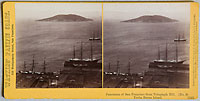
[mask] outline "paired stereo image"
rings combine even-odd
[[[190,4],[182,3],[108,3],[103,4],[99,3],[50,3],[46,4],[42,3],[15,3],[16,39],[16,88],[189,88],[189,67],[190,31]]]

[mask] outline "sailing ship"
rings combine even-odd
[[[33,56],[32,63],[30,64],[31,66],[31,70],[29,70],[28,72],[27,67],[26,61],[24,61],[23,68],[23,70],[19,71],[19,73],[30,74],[35,74],[33,73],[40,74],[45,74],[46,72],[46,64],[47,66],[45,58],[44,59],[43,66],[42,64],[43,68],[42,72],[36,72],[35,69],[35,65],[39,63],[37,63],[35,62],[34,55]]]
[[[88,39],[91,41],[97,40],[101,40],[102,39],[96,36],[95,37],[95,33],[92,33],[92,37]]]
[[[127,75],[131,75],[131,63],[129,59],[128,66],[128,73],[122,73],[120,70],[120,61],[118,60],[117,59],[116,70],[117,71],[111,72],[111,65],[109,61],[108,66],[108,72],[104,72],[104,74],[109,75],[118,75],[116,76],[123,75],[121,76]]]
[[[86,59],[83,58],[83,42],[81,42],[80,57],[81,58],[76,58],[75,45],[73,49],[74,50],[73,53],[73,58],[70,59],[64,62],[64,67],[71,67],[86,68],[101,68],[101,63],[99,63],[99,59],[97,59],[93,58],[93,45],[91,41],[91,51],[90,58]]]
[[[176,52],[175,59],[171,59],[173,60],[168,59],[167,44],[166,45],[165,55],[165,59],[160,59],[160,49],[158,46],[158,59],[155,60],[149,63],[149,68],[148,70],[144,72],[144,83],[143,87],[146,88],[181,88],[179,87],[187,88],[190,86],[188,85],[189,79],[189,64],[184,63],[185,61],[186,60],[182,60],[178,59],[178,43],[176,43]],[[180,79],[182,80],[179,80]]]
[[[181,39],[180,33],[176,39],[174,39],[174,42],[185,41],[187,40],[185,38],[183,33],[183,37]]]
[[[23,68],[24,69],[18,72],[21,73],[26,73],[24,74],[29,73],[27,70],[27,66],[26,61],[24,61]]]
[[[99,31],[99,25],[97,25],[97,29],[98,28],[94,33],[94,30],[90,38],[89,37],[89,41],[97,41],[102,39],[97,35],[102,32],[101,31],[100,29]]]
[[[167,45],[166,43],[165,58],[166,59],[161,59],[160,56],[160,49],[158,46],[158,59],[153,61],[154,62],[150,62],[149,64],[149,68],[165,69],[178,69],[176,68],[180,69],[189,70],[189,66],[188,64],[184,64],[185,60],[179,60],[178,57],[178,47],[176,43],[176,56],[174,60],[169,60],[168,57],[168,52]]]

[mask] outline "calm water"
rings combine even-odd
[[[31,66],[32,60],[33,55],[35,55],[36,69],[34,70],[39,71],[41,71],[43,63],[44,57],[46,57],[47,67],[47,71],[57,71],[64,68],[63,65],[64,61],[69,59],[73,57],[73,45],[77,46],[76,47],[76,53],[78,58],[80,58],[80,41],[85,42],[83,45],[83,57],[85,58],[89,58],[90,56],[90,43],[88,40],[92,35],[93,31],[97,35],[101,37],[101,23],[96,21],[86,22],[47,22],[27,21],[18,21],[16,25],[16,46],[17,54],[16,52],[17,58],[17,71],[22,70],[24,61],[26,61],[28,69],[30,70]],[[97,58],[101,58],[101,49],[102,51],[101,41],[93,43],[94,57]]]
[[[181,34],[182,37],[184,33],[184,37],[188,40],[185,42],[180,42],[178,45],[178,51],[179,59],[182,60],[186,60],[185,64],[186,63],[189,63],[189,24],[183,23],[129,23],[117,22],[104,21],[104,70],[108,72],[108,64],[110,61],[111,65],[111,71],[116,71],[117,60],[121,61],[120,62],[119,64],[121,72],[127,72],[128,70],[128,62],[130,57],[131,65],[131,72],[134,73],[143,72],[143,71],[148,69],[148,63],[158,58],[158,46],[160,46],[161,56],[162,59],[165,59],[165,47],[167,42],[168,44],[168,59],[175,59],[175,54],[176,46],[174,42],[175,37],[176,38],[177,34]]]
[[[120,62],[120,68],[122,72],[127,72],[128,62],[130,57],[131,63],[131,72],[135,73],[144,71],[148,69],[148,63],[153,60],[157,59],[158,49],[160,45],[161,57],[164,60],[165,48],[166,43],[168,43],[168,59],[175,59],[175,45],[174,40],[178,34],[184,35],[187,40],[186,42],[180,42],[178,46],[179,58],[181,60],[186,60],[185,63],[189,63],[189,24],[181,23],[125,23],[104,21],[104,70],[108,72],[108,63],[111,62],[111,71],[116,71],[117,60],[121,61]],[[25,21],[21,21],[16,23],[16,38],[17,42],[16,46],[17,54],[17,71],[23,69],[23,62],[26,61],[28,69],[30,69],[32,61],[32,56],[35,55],[36,71],[41,71],[43,63],[44,57],[46,57],[47,65],[47,71],[57,71],[64,68],[63,65],[64,61],[67,60],[73,56],[73,45],[76,45],[76,51],[77,57],[80,57],[80,43],[81,41],[85,42],[84,45],[83,58],[89,58],[90,52],[90,44],[88,40],[92,35],[92,32],[97,32],[99,37],[101,36],[101,30],[101,26],[99,22],[48,22]],[[101,41],[97,42],[94,42],[94,58],[101,58]]]

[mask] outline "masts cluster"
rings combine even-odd
[[[168,59],[168,44],[166,42],[165,55],[165,59],[163,60],[161,59],[160,50],[160,46],[158,46],[158,59],[155,61],[163,61],[167,62],[171,60]],[[175,50],[176,48],[175,55],[175,59],[174,60],[175,62],[179,62],[178,55],[178,43],[175,44],[176,46]]]
[[[82,42],[77,42],[80,43],[80,59],[76,57],[76,47],[74,44],[73,49],[73,58],[70,60],[81,60],[81,61],[85,60],[83,57],[83,44],[85,43],[89,43],[89,42],[84,42],[80,41]],[[90,43],[90,59],[89,60],[93,61],[94,60],[93,53],[93,43],[91,40]]]
[[[31,65],[31,71],[28,72],[30,72],[34,73],[35,71],[36,65],[39,64],[35,62],[35,55],[33,55],[32,59],[32,63],[28,65]],[[46,62],[46,58],[44,58],[43,64],[40,66],[43,66],[43,71],[41,72],[46,73],[46,66],[47,66]],[[23,72],[24,72],[28,71],[27,68],[27,64],[25,60],[24,62],[23,67]]]
[[[115,64],[116,68],[116,72],[112,72],[115,74],[116,73],[118,75],[122,74],[126,74],[126,73],[122,73],[120,69],[121,65],[120,67],[120,62],[117,58],[116,65]],[[128,73],[127,74],[131,74],[131,60],[129,58],[127,69]],[[109,61],[108,66],[108,70],[111,74],[111,63]]]

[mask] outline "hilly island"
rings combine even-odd
[[[59,14],[61,15],[56,15],[52,17],[41,19],[35,21],[48,21],[63,22],[77,22],[90,21],[94,21],[92,19],[86,18],[78,15],[72,14],[65,15],[63,14]]]
[[[172,19],[164,16],[158,15],[143,15],[145,16],[141,16],[137,18],[127,20],[123,21],[120,22],[137,22],[152,23],[156,23],[171,22],[178,22],[178,20]]]

